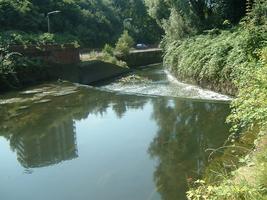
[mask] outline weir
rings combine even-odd
[[[65,80],[77,83],[86,84],[91,84],[113,78],[126,73],[130,72],[132,68],[136,68],[150,64],[158,63],[162,62],[162,53],[161,49],[134,50],[126,57],[121,59],[125,60],[129,66],[129,68],[125,68],[109,63],[97,60],[82,62],[80,59],[80,50],[72,45],[58,46],[60,45],[48,45],[38,48],[35,46],[30,46],[26,48],[16,45],[18,46],[10,46],[11,50],[30,57],[39,58],[43,60],[43,64],[32,68],[18,67],[15,76],[11,75],[6,78],[8,81],[0,79],[0,92],[8,91],[8,90],[16,88],[22,88],[26,86],[29,86],[48,81],[57,80]],[[11,85],[7,82],[13,83]]]

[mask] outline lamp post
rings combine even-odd
[[[48,29],[48,33],[52,32],[51,31],[50,22],[50,15],[59,13],[62,11],[56,10],[54,11],[50,11],[52,12],[47,13],[47,17]]]

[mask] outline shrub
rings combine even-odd
[[[251,129],[254,127],[265,127],[267,124],[267,58],[267,47],[262,50],[261,55],[261,59],[250,64],[255,66],[251,69],[244,69],[243,77],[239,79],[237,83],[239,88],[239,93],[236,98],[231,105],[232,109],[231,115],[228,118],[228,122],[234,124],[232,130],[236,132],[236,131],[244,129]]]
[[[17,75],[17,72],[22,69],[30,67],[31,68],[37,67],[42,67],[42,65],[38,59],[32,59],[25,57],[20,54],[16,52],[10,52],[7,47],[2,45],[0,48],[0,90],[5,90],[9,88],[16,88],[20,86],[20,81]]]
[[[122,55],[126,55],[129,54],[130,49],[132,48],[134,44],[134,40],[133,39],[128,33],[128,31],[124,31],[120,38],[118,40],[116,44],[115,50],[116,54]]]
[[[108,44],[105,44],[104,48],[103,48],[102,52],[105,53],[109,54],[113,56],[114,55],[114,51],[115,51],[113,47]]]
[[[71,35],[67,34],[54,34],[48,33],[36,34],[32,34],[26,33],[22,31],[7,31],[3,32],[0,32],[0,40],[2,45],[25,45],[23,46],[32,45],[37,45],[56,44],[74,44],[77,48],[79,45],[79,40],[75,37]]]
[[[228,199],[235,200],[263,200],[265,199],[263,195],[262,196],[262,191],[260,187],[258,187],[252,188],[249,184],[245,182],[237,184],[236,185],[233,181],[229,180],[226,176],[224,181],[222,181],[220,185],[211,185],[207,186],[204,181],[196,181],[197,187],[195,190],[191,190],[187,192],[187,196],[189,200],[230,200]]]
[[[267,39],[267,30],[262,26],[247,28],[242,27],[229,30],[222,31],[218,34],[213,34],[213,32],[207,32],[207,34],[195,36],[187,39],[175,41],[164,46],[165,50],[164,62],[167,67],[181,79],[187,80],[191,80],[200,84],[205,83],[215,84],[230,83],[233,88],[237,86],[240,78],[242,79],[244,74],[251,70],[253,70],[258,67],[253,64],[255,60],[259,59],[259,52],[265,44]],[[221,90],[218,88],[212,88],[214,89]]]
[[[108,45],[105,45],[106,49],[105,47],[102,51],[103,52],[99,52],[93,51],[87,54],[83,54],[81,57],[82,61],[99,60],[110,63],[123,67],[127,67],[127,63],[120,60],[119,60],[114,56],[113,51],[110,50],[114,49],[110,46]]]

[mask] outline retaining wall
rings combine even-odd
[[[39,46],[31,45],[24,46],[22,45],[12,45],[10,48],[11,51],[17,52],[29,57],[39,58],[43,60],[48,63],[72,64],[73,64],[81,62],[80,61],[80,55],[79,48],[77,48],[73,45],[69,44],[66,44],[62,45],[37,45]]]
[[[129,53],[129,55],[125,56],[117,56],[118,59],[125,61],[130,68],[136,68],[136,67],[148,65],[157,63],[161,63],[163,60],[163,53],[162,49],[155,48],[157,49],[138,50],[134,50]]]
[[[103,81],[126,73],[131,70],[127,68],[123,68],[113,64],[100,61],[89,61],[76,64],[48,64],[40,66],[28,67],[16,67],[16,74],[10,74],[4,77],[0,75],[0,92],[8,91],[14,89],[20,89],[24,87],[33,85],[48,81],[65,80],[86,85],[95,83],[99,81]]]

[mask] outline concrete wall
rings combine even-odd
[[[118,59],[125,61],[130,68],[136,68],[140,66],[143,66],[157,63],[161,63],[163,60],[163,53],[161,49],[156,48],[156,49],[138,50],[131,51],[129,55],[125,56],[117,56]]]
[[[116,65],[99,61],[90,61],[77,64],[47,64],[42,66],[28,67],[16,67],[16,74],[11,74],[5,77],[0,76],[0,92],[8,91],[14,89],[20,89],[24,87],[29,86],[47,81],[59,80],[60,79],[82,84],[91,84],[113,78],[120,75],[130,72],[130,69],[120,67]]]
[[[16,73],[7,75],[0,75],[0,92],[7,91],[13,89],[18,89],[29,85],[33,85],[41,82],[60,79],[83,84],[90,84],[112,78],[128,72],[131,70],[129,69],[120,67],[113,64],[100,61],[96,61],[80,62],[80,55],[79,49],[74,48],[72,45],[64,45],[64,47],[57,45],[47,45],[42,47],[30,46],[26,48],[22,46],[13,46],[9,49],[13,51],[18,52],[30,57],[39,57],[45,61],[42,65],[33,67],[17,66],[16,69]],[[126,61],[129,67],[133,68],[162,62],[162,49],[149,49],[147,50],[140,50],[132,51],[128,56],[119,58]]]

